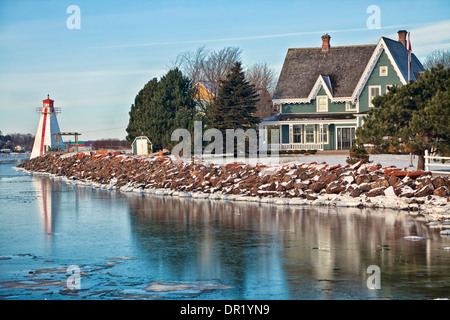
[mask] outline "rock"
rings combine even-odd
[[[394,189],[396,194],[400,197],[410,198],[414,196],[414,191],[411,187],[403,185],[400,186]]]
[[[390,175],[388,182],[390,186],[394,186],[401,180],[396,176],[392,175],[391,177]]]
[[[446,186],[446,181],[441,177],[440,176],[433,178],[431,181],[431,182],[433,185],[435,189],[437,189],[443,186]]]
[[[327,194],[338,194],[346,189],[345,187],[337,184],[331,184],[327,186],[326,190]]]
[[[383,179],[380,179],[376,181],[371,184],[372,189],[374,189],[382,187],[386,188],[390,186],[388,181]]]
[[[365,192],[370,191],[372,189],[372,185],[369,183],[363,183],[360,185],[359,186],[360,191]]]
[[[306,199],[309,200],[313,201],[318,199],[318,197],[313,194],[309,193],[306,193]]]
[[[434,196],[445,197],[450,194],[449,193],[449,192],[446,186],[443,186],[439,187],[433,191],[433,194]]]
[[[364,183],[368,183],[370,182],[370,178],[366,175],[360,175],[356,177],[355,178],[355,183],[359,185]]]
[[[416,191],[414,194],[415,197],[423,197],[428,196],[433,194],[434,188],[432,184],[429,184]]]
[[[396,191],[393,186],[390,186],[384,190],[384,192],[385,196],[390,197],[397,197],[397,195]]]
[[[361,191],[358,187],[356,188],[355,188],[350,192],[350,196],[353,197],[359,197],[361,195]]]
[[[321,176],[318,180],[318,182],[322,182],[326,184],[329,184],[334,181],[338,179],[337,175],[333,173],[323,176]]]
[[[295,181],[291,180],[284,186],[286,190],[290,190],[294,188],[294,182]]]
[[[300,189],[307,189],[309,187],[309,183],[301,182],[294,182],[294,187]]]
[[[366,195],[368,197],[377,197],[375,196],[385,195],[384,191],[385,189],[384,187],[380,187],[380,188],[373,189],[367,192]]]
[[[326,184],[322,182],[315,182],[313,181],[311,186],[310,189],[315,192],[318,193],[327,186],[326,185]]]

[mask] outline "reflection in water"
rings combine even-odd
[[[305,297],[322,298],[390,297],[395,293],[389,289],[398,285],[402,290],[421,289],[415,283],[412,288],[404,288],[402,283],[397,281],[418,272],[424,277],[431,276],[434,271],[448,268],[444,262],[434,258],[442,253],[438,248],[442,244],[438,232],[427,227],[424,222],[406,213],[389,211],[347,208],[317,208],[262,205],[247,203],[133,196],[129,198],[132,222],[137,244],[147,257],[152,267],[175,278],[186,277],[201,279],[215,278],[230,281],[241,290],[240,296],[258,298],[269,292],[271,297],[278,299]],[[371,265],[378,265],[382,270],[383,290],[367,290],[367,268]],[[420,235],[430,239],[416,243],[412,243],[402,238],[407,235]]]
[[[59,194],[57,189],[60,185],[54,183],[54,181],[50,179],[38,177],[32,177],[32,182],[35,193],[37,197],[40,216],[44,228],[44,232],[49,236],[54,232],[54,228],[56,216],[58,211],[57,207],[59,203]]]
[[[0,267],[5,271],[0,278],[5,285],[13,280],[8,275],[17,274],[17,283],[23,283],[22,274],[29,275],[28,270],[63,270],[70,265],[78,265],[89,274],[89,279],[82,279],[83,291],[73,297],[107,298],[116,295],[126,297],[130,294],[183,298],[185,293],[151,292],[145,290],[183,288],[195,291],[195,298],[208,299],[400,299],[449,297],[450,280],[449,276],[450,252],[438,249],[450,245],[450,239],[441,237],[439,231],[426,225],[425,219],[400,212],[367,209],[294,206],[279,206],[264,204],[150,196],[94,189],[38,176],[26,177],[15,173],[0,179],[0,206],[14,201],[14,211],[0,213],[0,242],[7,245],[1,246]],[[378,265],[381,271],[381,290],[368,290],[366,283],[368,277],[367,268],[371,265]],[[27,298],[31,291],[33,297],[43,292],[41,298],[45,298],[45,287],[14,294]],[[421,241],[406,241],[404,236],[415,235],[428,238]],[[27,260],[24,269],[16,270],[18,262]],[[56,298],[58,289],[50,291]]]

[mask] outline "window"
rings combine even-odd
[[[379,76],[388,76],[388,67],[386,66],[380,66],[380,71]]]
[[[317,96],[317,112],[327,112],[328,110],[328,97],[326,96]]]
[[[357,110],[356,103],[351,101],[346,101],[346,111],[355,111]]]
[[[302,137],[303,125],[293,125],[293,142],[296,143],[302,143]]]
[[[308,143],[314,143],[314,125],[312,124],[308,124],[307,126],[306,124],[305,142]]]
[[[321,142],[325,144],[328,144],[328,125],[326,124],[324,124],[322,128],[322,131]],[[319,126],[319,131],[320,129],[320,124]]]
[[[374,107],[372,103],[373,98],[374,98],[381,95],[381,86],[369,86],[369,107]]]

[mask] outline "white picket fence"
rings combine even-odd
[[[425,171],[431,172],[434,173],[439,173],[450,174],[450,163],[446,163],[447,160],[450,160],[450,157],[446,157],[434,156],[429,154],[428,150],[425,150]],[[442,171],[430,170],[430,167],[439,167],[448,168],[448,170],[444,171]]]

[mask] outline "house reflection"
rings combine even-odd
[[[365,209],[262,205],[251,203],[184,199],[153,196],[141,197],[131,196],[129,200],[131,225],[136,242],[154,269],[170,278],[217,279],[231,279],[241,291],[239,295],[256,299],[263,290],[257,283],[271,283],[273,297],[284,299],[303,296],[324,299],[336,299],[360,296],[361,291],[368,292],[366,285],[367,269],[370,265],[378,265],[391,279],[384,278],[384,295],[390,295],[388,282],[404,276],[400,259],[419,256],[421,261],[409,261],[408,269],[414,269],[415,264],[428,265],[430,245],[427,241],[413,244],[403,239],[405,235],[418,234],[431,237],[431,231],[420,221],[406,212],[377,209]],[[370,291],[375,298],[379,292]]]

